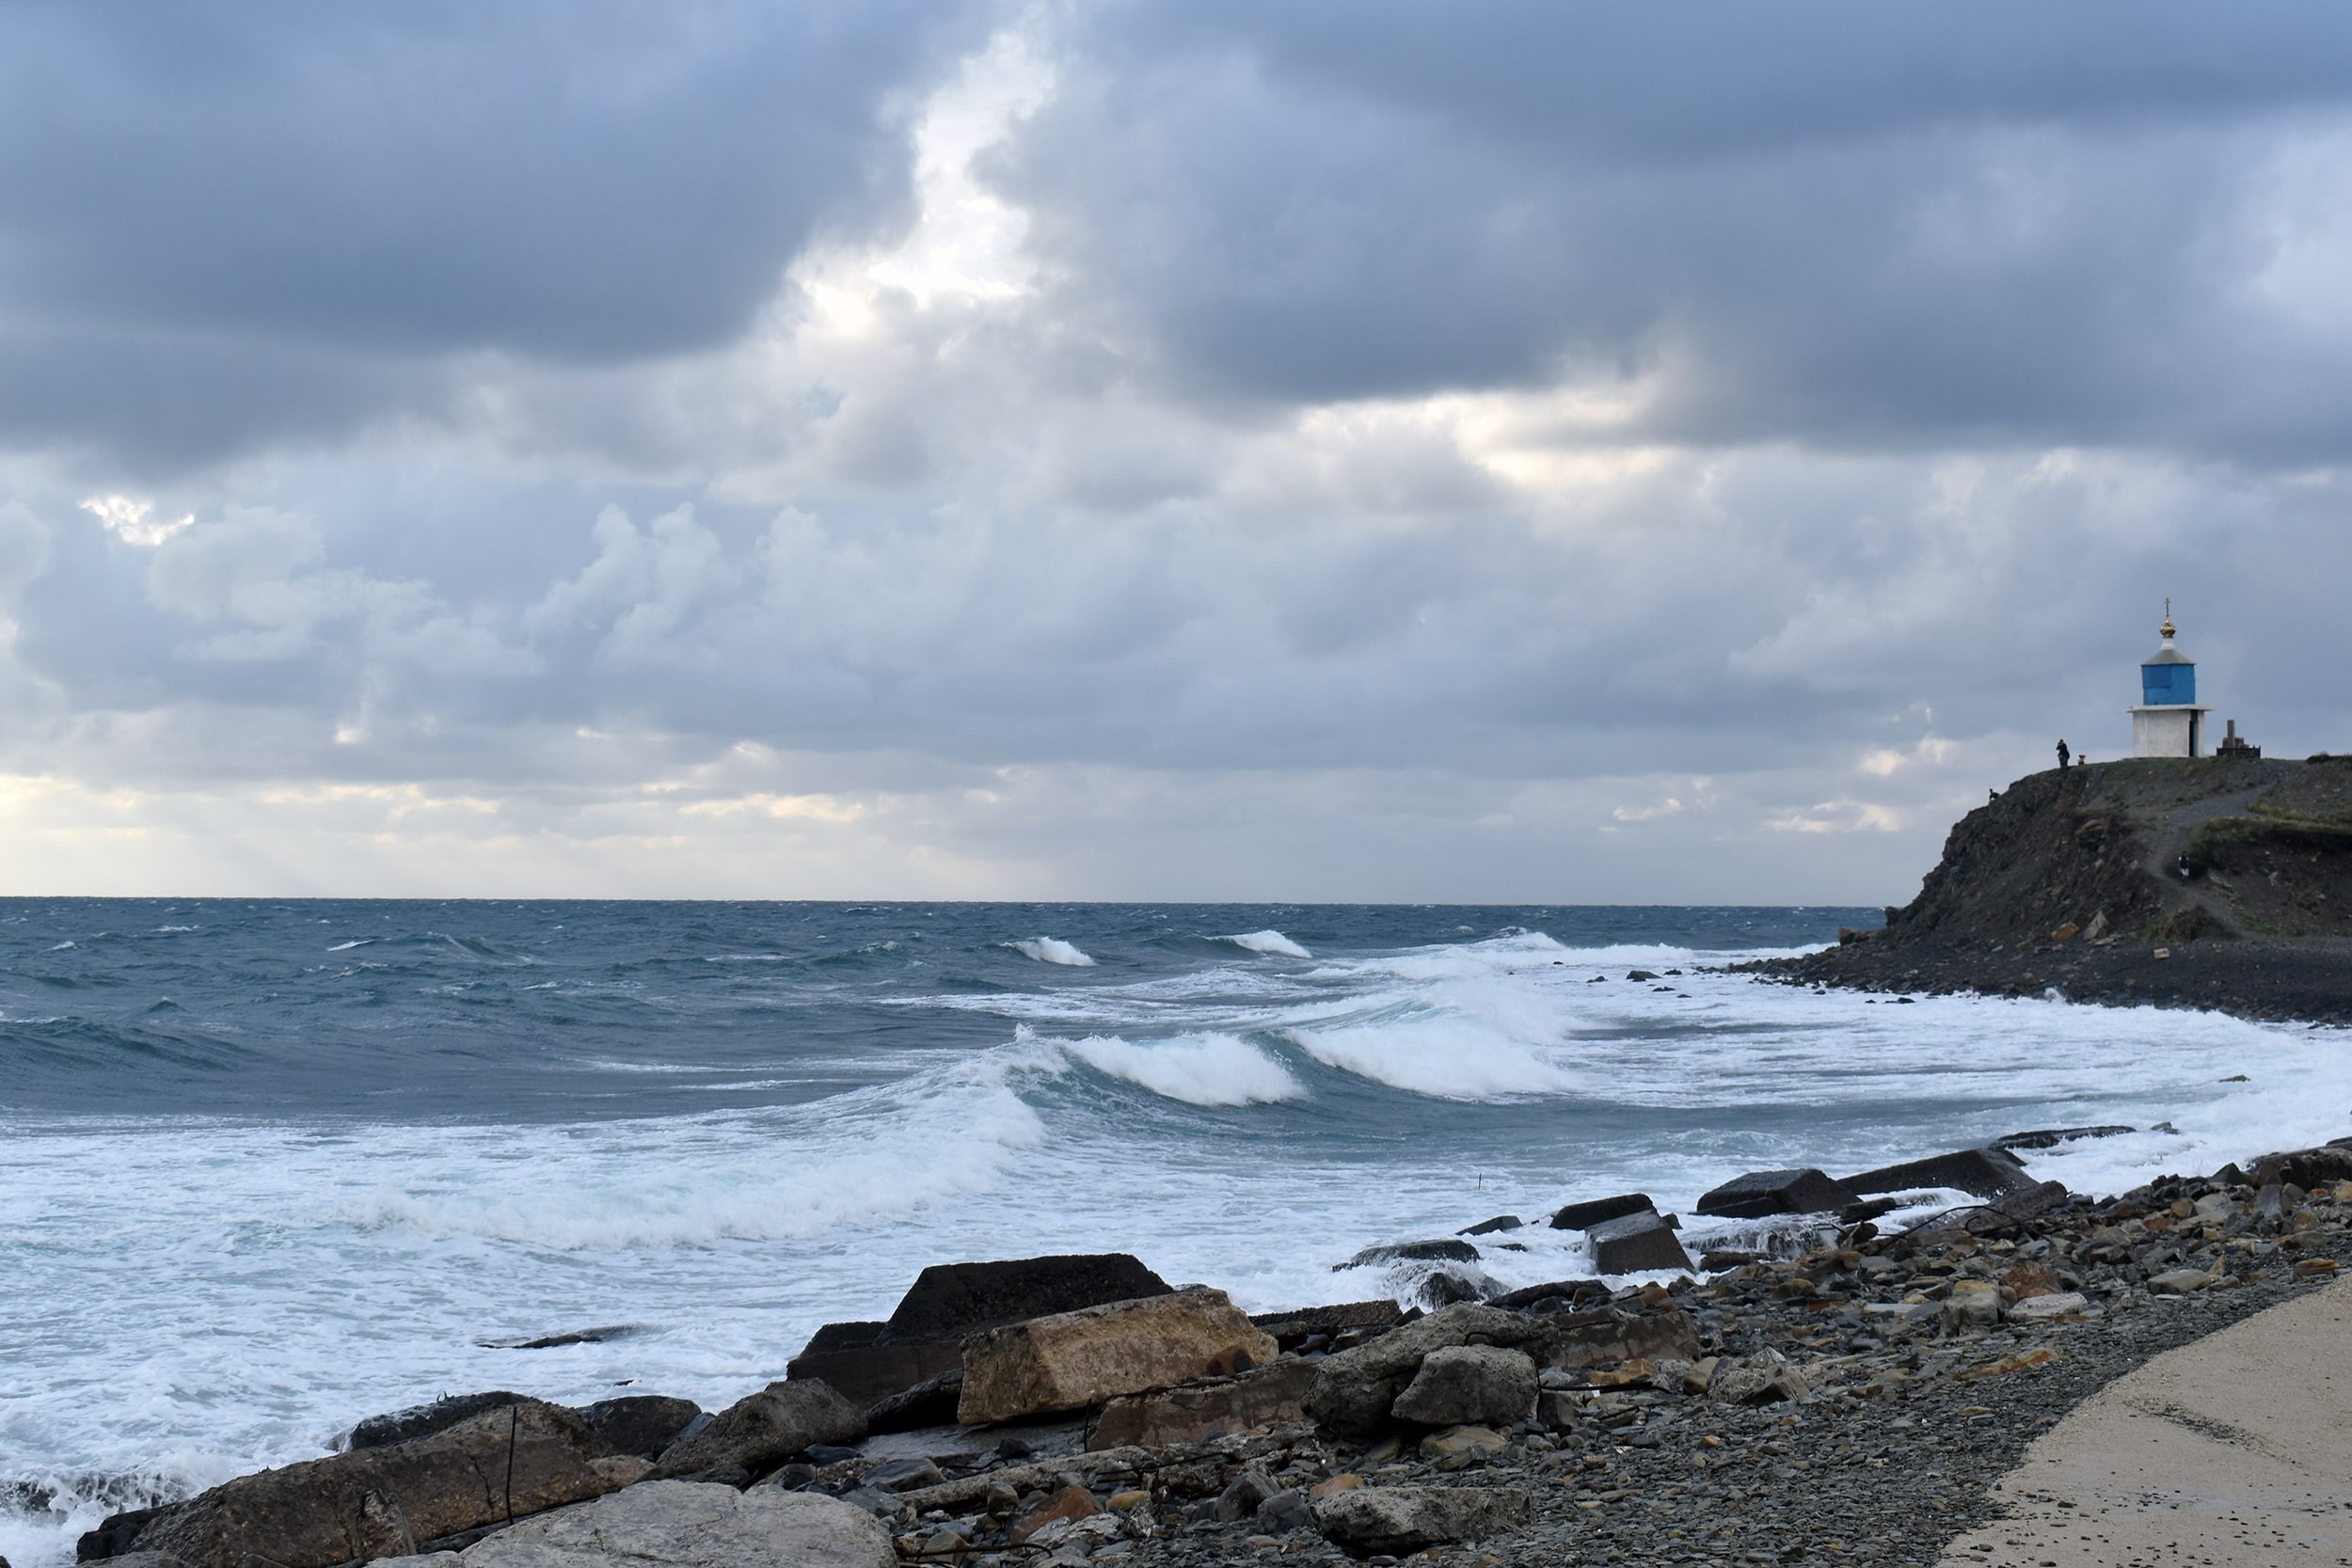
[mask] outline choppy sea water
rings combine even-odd
[[[1172,1281],[1219,1284],[1253,1311],[1377,1294],[1376,1271],[1331,1272],[1358,1249],[1636,1187],[1675,1208],[1740,1169],[1805,1164],[1848,1171],[2035,1127],[2120,1122],[2154,1130],[2034,1155],[2034,1171],[2094,1192],[2345,1132],[2352,1073],[2340,1036],[2202,1015],[1966,998],[1884,1001],[1757,983],[1708,966],[1816,944],[1866,916],[1848,910],[0,900],[0,1552],[23,1568],[70,1561],[73,1536],[105,1513],[322,1451],[358,1417],[442,1393],[504,1386],[575,1403],[629,1387],[724,1403],[776,1374],[822,1321],[882,1316],[929,1262],[1062,1251],[1131,1250]],[[1505,1286],[1585,1273],[1574,1234],[1536,1228],[1482,1264]],[[528,1352],[481,1344],[617,1324],[635,1331],[600,1342]]]

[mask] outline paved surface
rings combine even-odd
[[[2094,1395],[2029,1448],[2023,1463],[1996,1489],[2010,1501],[2008,1515],[1955,1540],[1941,1559],[1944,1565],[1984,1564],[1994,1568],[2268,1568],[2352,1563],[2352,1277],[2160,1356]]]

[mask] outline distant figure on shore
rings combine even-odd
[[[2068,768],[2071,754],[2067,742],[2060,738],[2056,748],[2059,771],[2064,771]]]

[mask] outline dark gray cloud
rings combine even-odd
[[[1149,335],[1169,374],[1206,394],[1278,401],[1387,397],[1567,377],[1640,398],[1626,433],[1719,443],[1792,437],[1840,447],[1995,442],[2175,442],[2265,463],[2339,456],[2352,424],[2345,335],[2312,329],[2323,282],[2287,276],[2314,198],[2296,150],[2342,146],[2352,92],[2352,20],[2291,7],[1893,8],[1863,5],[1656,8],[1515,4],[1460,8],[1137,6],[1094,11],[1068,87],[993,166],[1004,188],[1038,212],[1038,247],[1066,284],[1062,306]]]
[[[2345,749],[2345,432],[2352,429],[2352,129],[2343,26],[2327,13],[2182,8],[1241,6],[955,13],[847,8],[234,9],[185,16],[33,7],[0,28],[0,822],[54,887],[104,863],[124,886],[245,886],[347,890],[1756,899],[1904,897],[1952,814],[2068,740],[2111,756],[2163,597],[2174,596],[2210,697],[2274,750]]]
[[[375,413],[438,406],[449,356],[500,354],[577,362],[626,360],[703,350],[735,338],[777,291],[784,266],[823,228],[854,232],[903,215],[905,156],[890,107],[975,39],[967,13],[901,3],[464,4],[316,5],[254,0],[217,8],[30,3],[0,14],[0,441],[81,444],[152,468],[345,429]]]

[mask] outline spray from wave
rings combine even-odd
[[[1041,937],[1015,941],[1000,944],[1017,951],[1037,961],[1071,967],[1092,967],[1097,964],[1094,958],[1072,943],[1055,938]]]
[[[1311,952],[1278,930],[1269,928],[1248,933],[1223,936],[1216,940],[1232,943],[1247,950],[1265,955],[1305,959],[1313,957]]]

